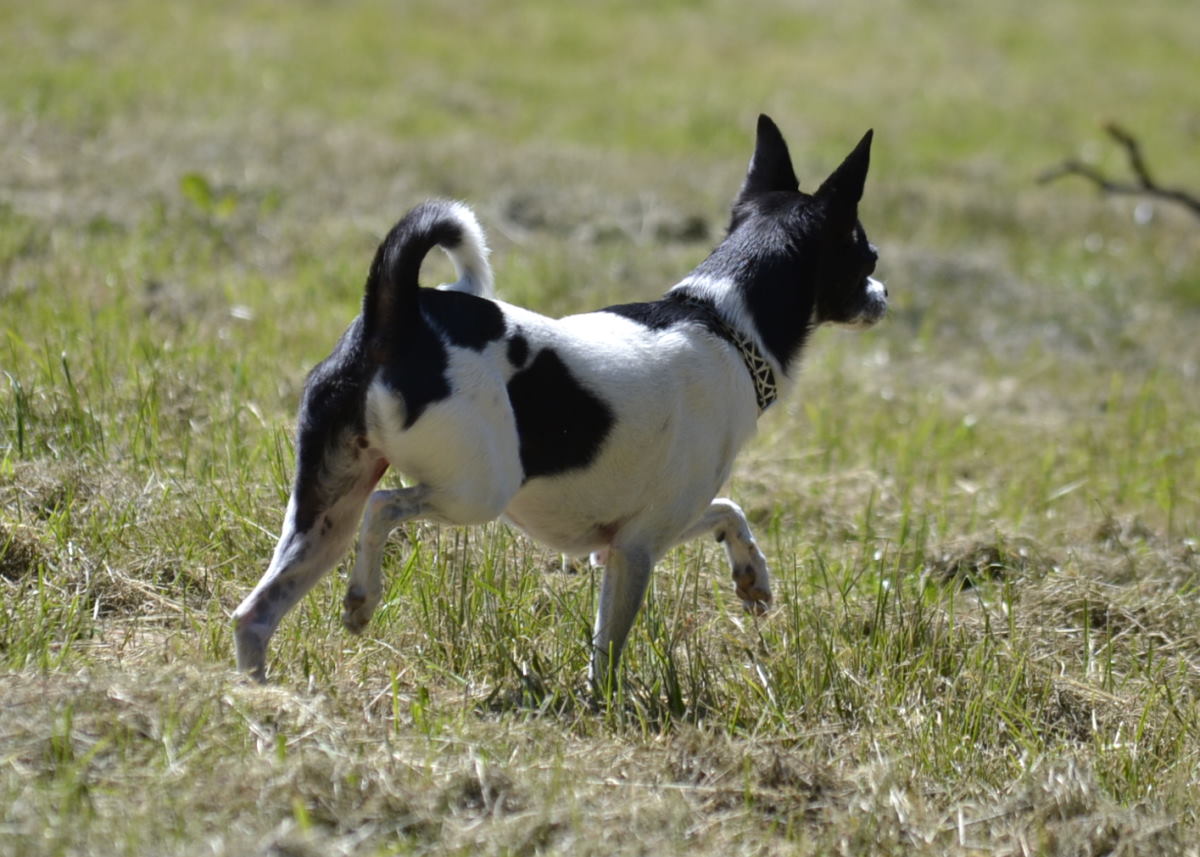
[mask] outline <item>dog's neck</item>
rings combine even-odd
[[[709,299],[695,296],[689,291],[681,289],[673,292],[679,301],[700,311],[710,328],[728,341],[737,349],[754,384],[759,416],[777,400],[779,393],[774,367],[762,352],[753,338],[731,325]]]
[[[789,271],[768,261],[756,270],[728,272],[716,251],[705,263],[671,289],[669,294],[682,293],[710,304],[724,323],[754,345],[759,356],[769,367],[776,380],[777,393],[790,379],[789,372],[815,324],[815,302],[811,290],[785,279]],[[752,376],[758,374],[751,364],[758,361],[746,360]]]
[[[813,236],[793,233],[768,217],[750,217],[735,221],[726,237],[686,279],[690,290],[709,299],[735,328],[753,337],[782,379],[786,380],[816,323],[818,255]]]

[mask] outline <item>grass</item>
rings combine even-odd
[[[543,854],[558,853],[1195,854],[1200,712],[1198,288],[1200,234],[1186,213],[1100,197],[1079,184],[1035,185],[1039,171],[1071,154],[1121,170],[1097,123],[1111,117],[1138,132],[1162,181],[1197,187],[1196,17],[1182,0],[952,8],[910,0],[873,4],[608,3],[580,8],[540,4],[87,4],[59,0],[0,9],[0,615],[0,854]],[[779,605],[761,621],[740,612],[716,544],[688,544],[662,562],[628,648],[624,697],[606,712],[592,710],[584,679],[596,579],[499,525],[466,531],[418,524],[393,540],[384,603],[364,638],[348,638],[337,623],[340,583],[332,575],[287,618],[274,643],[271,687],[250,687],[233,674],[229,613],[266,567],[292,473],[291,423],[302,378],[355,312],[377,238],[406,207],[429,195],[458,195],[481,211],[504,297],[553,314],[657,295],[700,260],[720,234],[760,109],[779,120],[809,187],[872,125],[878,138],[862,213],[894,300],[888,322],[868,334],[818,333],[793,396],[776,407],[738,463],[729,491],[748,511],[774,570]]]

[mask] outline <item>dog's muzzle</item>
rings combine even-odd
[[[852,322],[852,326],[867,327],[874,325],[887,313],[887,290],[885,284],[872,277],[868,277],[866,282],[865,299],[861,314]]]

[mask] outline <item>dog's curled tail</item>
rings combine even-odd
[[[387,337],[403,334],[406,325],[419,324],[418,277],[423,260],[435,246],[439,246],[450,256],[459,279],[455,283],[441,285],[441,289],[462,292],[489,299],[495,296],[485,235],[475,215],[464,203],[432,199],[415,207],[395,225],[381,243],[372,262],[365,289],[362,316],[366,341],[373,351],[379,351]]]

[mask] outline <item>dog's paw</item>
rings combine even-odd
[[[350,587],[343,600],[343,607],[342,622],[345,629],[354,634],[361,634],[367,625],[378,602],[378,597],[370,598],[360,587]]]
[[[736,586],[736,590],[746,610],[759,615],[765,614],[772,600],[765,558],[758,550],[754,548],[754,556],[747,562],[734,564],[732,576]]]

